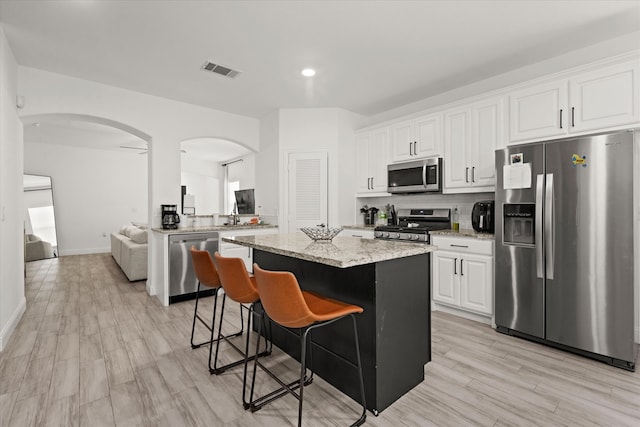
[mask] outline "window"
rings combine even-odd
[[[34,235],[38,236],[43,240],[49,242],[53,247],[57,247],[56,231],[55,227],[54,210],[54,206],[46,206],[40,207],[28,208],[29,217]]]
[[[230,214],[233,210],[233,208],[236,201],[235,198],[235,191],[239,190],[240,182],[238,181],[232,181],[228,182],[227,189],[227,199],[225,205],[225,214]]]

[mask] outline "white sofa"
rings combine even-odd
[[[26,262],[50,258],[52,258],[55,256],[53,248],[51,243],[42,240],[40,237],[33,234],[26,234],[25,239],[25,260]]]
[[[111,234],[111,253],[113,257],[127,277],[131,281],[143,280],[147,278],[148,238],[148,232],[145,226],[128,225],[122,227],[120,231]]]

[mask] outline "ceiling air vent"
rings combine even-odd
[[[240,74],[241,72],[237,70],[234,70],[225,66],[224,66],[207,61],[202,68],[204,70],[230,78],[234,78]]]

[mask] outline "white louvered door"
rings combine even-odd
[[[328,216],[328,185],[327,152],[295,152],[288,155],[288,228],[290,233],[302,227],[312,227],[322,223],[327,224]]]

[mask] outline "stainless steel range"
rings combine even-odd
[[[451,228],[451,209],[445,209],[411,208],[411,209],[398,209],[398,224],[393,225],[379,226],[374,229],[374,234],[376,239],[399,240],[422,243],[430,243],[429,231],[447,229]]]

